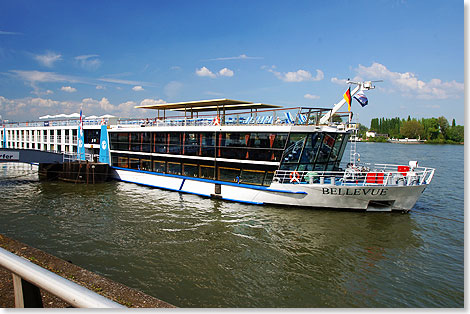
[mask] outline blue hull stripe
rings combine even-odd
[[[112,166],[113,169],[122,170],[140,173],[144,173],[153,175],[171,177],[191,180],[209,183],[215,183],[223,185],[233,186],[237,187],[246,188],[265,191],[272,192],[292,194],[309,194],[304,191],[295,191],[283,190],[271,189],[268,187],[259,186],[255,185],[241,184],[229,182],[221,181],[206,179],[199,178],[189,177],[178,175],[166,174],[134,169],[124,168]]]
[[[162,187],[160,186],[142,183],[138,183],[133,181],[123,180],[121,179],[120,181],[128,183],[132,183],[144,186],[150,186],[148,187],[158,188],[171,191],[187,193],[187,194],[191,194],[210,198],[210,195],[209,195],[198,193],[188,191],[178,190],[166,187]],[[236,202],[249,204],[256,205],[264,205],[264,203],[262,202],[255,202],[225,198],[221,198],[224,200]]]

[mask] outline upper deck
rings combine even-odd
[[[154,109],[154,114],[141,118],[120,118],[107,116],[95,117],[97,116],[84,117],[83,122],[85,129],[91,129],[98,128],[103,124],[109,125],[111,129],[141,127],[196,127],[227,126],[302,126],[331,127],[342,131],[355,128],[355,125],[337,121],[351,116],[349,112],[337,113],[325,123],[320,124],[320,118],[332,110],[330,109],[302,107],[294,107],[286,108],[278,106],[256,103],[243,102],[225,99],[215,100],[141,106],[135,108]],[[65,119],[58,115],[39,121],[33,121],[4,123],[3,127],[7,129],[14,128],[34,128],[38,129],[47,128],[69,128],[78,126],[80,118]]]

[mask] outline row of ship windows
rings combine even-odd
[[[110,144],[122,147],[128,146],[127,150],[138,149],[140,144],[142,151],[153,145],[163,146],[168,145],[176,145],[183,146],[187,145],[196,146],[241,147],[262,148],[283,149],[288,137],[288,133],[271,133],[253,132],[249,133],[233,132],[154,132],[119,132],[119,133],[109,133]],[[146,144],[151,146],[145,146]]]
[[[34,143],[14,142],[7,142],[5,146],[4,147],[14,148],[21,149],[33,149],[50,151],[67,152],[77,152],[77,147],[78,146],[66,144],[68,145],[63,145],[39,143]]]
[[[234,166],[215,166],[212,164],[203,164],[192,162],[167,161],[155,159],[148,159],[151,157],[146,157],[132,156],[130,157],[116,154],[112,154],[112,165],[123,168],[160,173],[215,180],[247,184],[264,185],[270,186],[274,175],[274,171],[266,170],[240,168],[240,165]]]
[[[23,140],[29,138],[38,138],[50,136],[50,137],[54,137],[67,136],[65,137],[73,136],[77,137],[77,130],[71,130],[66,129],[62,130],[7,130],[5,134],[8,139],[19,139]],[[4,131],[0,131],[0,136],[3,138]]]
[[[48,136],[50,137],[44,136],[42,137],[42,141],[43,143],[48,142],[62,142],[62,138],[65,143],[69,143],[72,139],[73,144],[76,144],[77,140],[76,136],[71,137],[67,136],[66,135],[63,139],[59,134],[59,136]],[[6,138],[7,142],[41,142],[41,137],[38,138],[25,136],[27,137],[20,139],[10,138]],[[1,140],[3,140],[3,137],[0,137]]]

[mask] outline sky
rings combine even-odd
[[[464,2],[453,0],[367,0],[297,1],[253,0],[91,1],[42,1],[0,1],[0,116],[11,121],[37,120],[41,115],[79,112],[82,107],[84,115],[112,114],[121,117],[155,117],[156,112],[133,107],[139,105],[224,98],[293,107],[297,106],[331,108],[340,101],[348,87],[346,80],[384,80],[375,84],[376,89],[365,92],[370,104],[363,108],[353,100],[352,109],[358,122],[369,126],[371,119],[377,117],[424,118],[444,116],[451,122],[455,117],[457,124],[464,125]]]

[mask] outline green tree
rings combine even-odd
[[[428,140],[433,140],[438,138],[439,134],[440,133],[438,120],[435,118],[431,118],[427,119],[423,118],[422,120],[421,118],[421,124],[422,124],[424,128],[424,132],[423,137]]]
[[[408,138],[419,138],[423,135],[424,131],[424,127],[417,121],[415,120],[412,120],[404,122],[400,130],[401,135]]]
[[[339,115],[335,113],[336,114],[333,114],[332,118],[332,122],[337,122],[342,123],[343,121],[341,117],[340,115],[339,117]]]
[[[361,124],[359,124],[358,131],[358,137],[365,138],[365,134],[369,129],[365,126]]]
[[[449,125],[448,120],[444,117],[442,116],[437,119],[439,126],[440,131],[444,138],[445,139],[447,139],[447,131],[449,127]]]
[[[453,126],[448,129],[447,132],[448,139],[459,143],[464,142],[464,126],[456,125],[458,126]]]

